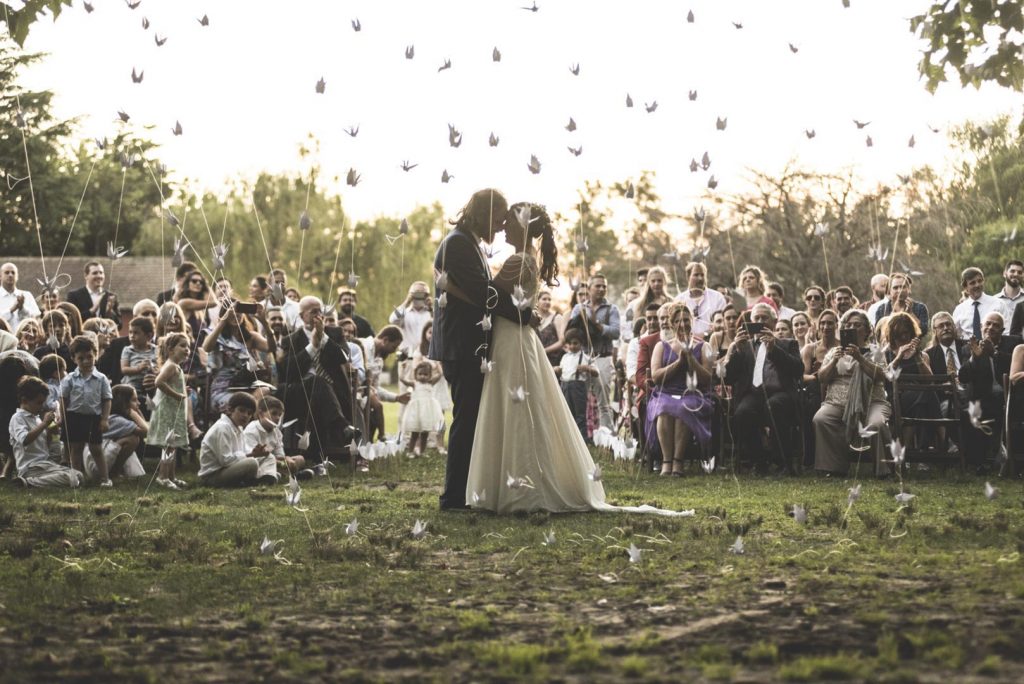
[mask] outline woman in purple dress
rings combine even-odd
[[[671,334],[668,338],[664,335],[652,352],[652,380],[655,386],[648,401],[646,434],[649,440],[657,436],[663,455],[661,475],[683,476],[685,453],[692,434],[701,445],[707,444],[711,437],[711,424],[713,405],[710,395],[713,358],[704,342],[691,336],[692,315],[688,307],[679,301],[669,307]]]

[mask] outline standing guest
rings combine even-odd
[[[834,307],[839,316],[842,317],[846,312],[855,307],[856,301],[851,288],[845,285],[841,285],[835,289],[833,293]]]
[[[402,346],[403,336],[401,329],[393,325],[389,325],[382,328],[375,337],[358,340],[363,348],[366,370],[368,394],[368,406],[370,414],[370,430],[367,435],[367,441],[372,441],[371,437],[375,432],[382,440],[385,435],[382,402],[396,402],[402,404],[407,404],[411,395],[407,392],[397,394],[379,385],[385,359]]]
[[[998,444],[1004,422],[1004,395],[1002,379],[1009,371],[1014,349],[1021,343],[1020,337],[1003,335],[1004,321],[1001,311],[991,311],[984,317],[981,340],[972,337],[967,340],[971,352],[962,361],[958,378],[967,388],[968,401],[980,403],[983,422],[987,421],[992,434],[987,435],[981,430],[972,427],[966,432],[967,454],[971,456],[980,470],[985,469],[985,460]]]
[[[656,266],[648,270],[646,281],[640,289],[637,297],[627,304],[629,315],[627,320],[630,322],[643,316],[647,306],[651,304],[661,305],[671,300],[666,290],[667,276],[663,268]]]
[[[784,305],[785,290],[781,284],[777,282],[768,282],[765,294],[772,302],[778,313],[779,320],[788,321],[798,312]]]
[[[187,288],[186,282],[186,277],[192,272],[198,269],[195,263],[188,261],[184,261],[175,269],[175,284],[169,289],[159,293],[155,298],[155,303],[159,306],[168,301],[176,301],[178,295]]]
[[[301,300],[302,295],[300,291],[293,287],[290,287],[285,290],[285,297],[297,303]]]
[[[403,336],[403,342],[400,350],[408,359],[413,355],[417,341],[421,339],[423,328],[432,318],[432,313],[428,305],[429,291],[426,283],[417,280],[410,286],[406,297],[402,304],[395,308],[389,317],[389,322],[402,330]]]
[[[250,423],[256,410],[256,400],[250,395],[243,392],[237,392],[229,396],[223,416],[208,430],[203,439],[200,454],[199,480],[202,485],[213,487],[233,487],[246,486],[256,482],[262,460],[269,458],[274,461],[267,446],[259,442],[250,449],[246,448],[243,430]],[[268,476],[266,483],[271,483]]]
[[[578,329],[571,329],[566,332],[565,346],[566,350],[554,372],[559,378],[560,388],[580,433],[588,444],[592,443],[587,421],[588,388],[592,376],[597,376],[597,369],[592,365],[593,358],[583,351],[583,335]]]
[[[871,291],[871,299],[861,303],[860,308],[866,311],[870,321],[875,321],[875,314],[879,306],[886,300],[889,284],[889,276],[885,274],[880,273],[873,275],[869,282],[869,286]]]
[[[537,331],[549,361],[553,366],[557,366],[563,352],[564,338],[566,323],[565,317],[556,309],[552,305],[552,297],[550,291],[543,289],[538,292],[537,298],[538,306],[537,311],[540,321]]]
[[[151,420],[151,430],[146,444],[157,447],[169,457],[162,457],[158,469],[156,483],[172,490],[185,489],[186,483],[176,477],[176,450],[188,447],[190,434],[189,423],[188,396],[183,365],[191,350],[190,336],[183,332],[173,332],[160,339],[160,359],[162,364],[155,380],[156,394],[154,400],[155,406]]]
[[[18,289],[18,268],[12,263],[8,262],[0,266],[0,316],[8,323],[12,330],[16,330],[22,321],[39,317],[41,312],[31,292]]]
[[[203,329],[209,327],[210,321],[208,310],[214,303],[214,299],[205,277],[199,270],[194,270],[185,276],[182,289],[174,301],[180,306],[186,317],[186,321],[191,330],[192,338],[197,339]]]
[[[740,273],[736,287],[738,291],[742,293],[745,299],[745,304],[744,309],[749,310],[764,297],[766,279],[763,273],[759,267],[751,265],[746,265]],[[774,302],[770,305],[774,307]]]
[[[18,474],[14,481],[21,486],[44,487],[77,487],[82,483],[82,472],[51,462],[48,444],[48,430],[56,419],[55,413],[44,408],[49,393],[46,383],[36,377],[28,376],[20,381],[17,388],[19,407],[10,420],[8,426],[15,464]]]
[[[650,270],[648,267],[642,267],[637,270],[637,277],[636,287],[641,288],[646,284],[647,277]]]
[[[112,392],[109,380],[95,368],[96,356],[96,344],[89,336],[78,336],[72,340],[69,349],[76,368],[65,377],[61,384],[61,424],[64,428],[73,469],[85,473],[83,455],[87,444],[97,467],[96,474],[100,487],[112,487],[102,450],[102,434],[107,431],[112,399]]]
[[[961,284],[964,291],[965,297],[953,310],[952,315],[958,327],[958,335],[965,338],[983,339],[983,321],[988,314],[995,311],[1003,314],[1003,305],[1001,301],[990,295],[984,293],[985,276],[982,270],[976,267],[968,267],[961,273]]]
[[[794,337],[797,341],[798,347],[802,350],[808,341],[808,335],[811,327],[809,318],[805,312],[796,312],[790,319]]]
[[[648,309],[644,318],[634,322],[633,337],[628,345],[624,364],[628,387],[635,389],[635,379],[638,368],[640,343],[642,338],[648,335],[648,330],[657,330],[657,309]],[[636,397],[636,392],[632,391],[633,396]]]
[[[78,289],[70,291],[67,296],[67,301],[77,307],[83,320],[97,316],[109,318],[120,325],[119,315],[116,309],[112,312],[109,300],[117,296],[104,289],[105,273],[103,266],[97,261],[88,261],[84,267],[85,285]]]
[[[596,397],[600,425],[614,430],[614,422],[609,395],[613,371],[612,353],[614,342],[620,337],[620,316],[618,308],[606,300],[607,284],[605,276],[601,274],[595,274],[590,278],[589,299],[585,304],[576,304],[571,313],[568,327],[582,330],[590,353],[594,358],[594,365],[599,372],[598,379],[599,386]]]
[[[653,440],[655,431],[663,456],[660,475],[682,476],[684,472],[684,457],[692,435],[700,445],[706,445],[711,440],[711,420],[714,410],[709,391],[711,386],[713,361],[707,344],[691,335],[692,316],[687,306],[679,301],[669,305],[668,314],[673,334],[672,339],[658,341],[652,353],[651,378],[654,385],[647,406],[647,440]]]
[[[261,303],[267,308],[274,306],[280,307],[285,319],[288,330],[293,329],[297,324],[299,317],[298,301],[287,297],[286,293],[288,289],[287,274],[282,268],[273,268],[270,273],[268,279],[271,285],[277,286],[283,296],[279,299],[275,297],[275,287],[269,288],[267,299]]]
[[[155,372],[157,361],[157,352],[156,345],[152,342],[155,332],[152,319],[140,316],[132,319],[129,325],[129,336],[130,344],[122,350],[121,363],[122,383],[131,386],[140,394],[144,391],[143,380],[145,375]]]
[[[811,321],[812,325],[816,323],[819,315],[825,310],[825,293],[824,289],[816,285],[812,285],[805,289],[803,296],[805,304],[805,312]]]
[[[758,303],[750,310],[751,322],[761,328],[752,336],[746,325],[739,328],[725,358],[725,382],[732,386],[736,409],[732,421],[733,434],[741,452],[751,457],[763,470],[768,462],[762,458],[761,436],[765,428],[770,428],[773,434],[771,442],[772,454],[769,458],[785,473],[791,470],[788,454],[793,453],[791,426],[796,422],[797,392],[803,368],[795,340],[778,340],[773,331],[776,320],[774,309],[767,304]]]
[[[216,279],[213,293],[214,297],[215,303],[207,309],[207,314],[209,318],[211,327],[215,327],[224,311],[230,307],[230,303],[236,299],[230,280],[223,276]]]
[[[1024,288],[1021,287],[1024,280],[1024,262],[1018,259],[1012,259],[1006,263],[1003,275],[1004,279],[1004,287],[994,295],[1002,303],[1004,319],[1009,322],[1015,313],[1016,307],[1024,302]]]
[[[407,450],[410,458],[421,456],[426,449],[429,434],[435,431],[444,420],[443,413],[435,391],[435,386],[442,377],[441,371],[428,360],[423,360],[413,366],[413,378],[411,395],[402,418],[402,433],[408,435]]]
[[[632,306],[640,296],[641,288],[635,287],[629,287],[622,293],[623,301],[623,317],[627,324],[623,329],[620,338],[621,342],[627,342],[629,338],[627,330],[632,322],[634,313]]]
[[[570,312],[579,304],[584,304],[588,301],[589,295],[589,285],[585,282],[581,282],[573,289],[573,293],[570,299],[569,306]]]
[[[827,353],[818,376],[826,392],[822,405],[814,415],[813,421],[815,436],[815,470],[829,474],[846,475],[848,470],[850,445],[860,440],[858,429],[861,425],[875,429],[876,434],[871,438],[875,475],[886,475],[889,469],[885,463],[884,446],[890,439],[887,422],[892,411],[885,395],[883,368],[865,354],[872,329],[865,312],[853,309],[840,320],[844,330],[854,330],[855,342],[845,347],[835,346]]]
[[[338,296],[338,308],[342,316],[350,318],[355,323],[356,329],[356,337],[360,338],[373,337],[375,333],[372,326],[368,320],[356,313],[358,298],[356,291],[349,289],[342,289]]]
[[[38,297],[38,301],[40,305],[41,312],[44,313],[53,309],[61,302],[59,291],[54,290],[50,292],[41,292]]]
[[[256,276],[249,282],[249,300],[252,302],[262,302],[267,299],[269,292],[269,283],[266,277],[262,276]]]
[[[716,290],[707,287],[707,265],[700,262],[691,262],[686,265],[687,288],[676,297],[676,301],[684,303],[692,313],[692,333],[700,339],[707,340],[712,334],[712,325],[715,315],[725,309],[727,305],[726,298]]]
[[[900,273],[892,273],[889,278],[889,286],[888,297],[875,310],[875,318],[871,319],[873,324],[877,324],[883,318],[897,312],[904,312],[916,317],[922,337],[929,332],[929,315],[927,307],[922,303],[914,300],[910,297],[912,284],[912,278],[908,274]]]

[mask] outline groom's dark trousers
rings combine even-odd
[[[440,497],[441,508],[459,508],[465,505],[465,499],[469,467],[473,445],[475,429],[480,406],[484,375],[480,369],[480,358],[475,355],[457,360],[447,360],[442,362],[444,376],[451,389],[453,408],[453,418],[449,433],[448,450],[444,493]]]

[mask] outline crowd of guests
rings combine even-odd
[[[608,299],[608,281],[598,272],[574,287],[564,314],[543,289],[536,298],[536,328],[581,433],[591,444],[598,431],[632,432],[646,461],[661,475],[683,475],[687,461],[701,461],[708,470],[727,449],[756,471],[790,472],[801,466],[832,474],[846,473],[853,460],[865,460],[880,476],[892,471],[893,442],[935,455],[961,455],[978,469],[997,462],[1006,416],[1024,417],[1023,262],[1011,259],[1005,267],[1003,289],[987,295],[982,270],[968,267],[962,274],[962,299],[933,314],[912,296],[913,276],[903,273],[874,275],[862,302],[850,286],[805,288],[800,309],[786,306],[786,289],[755,266],[744,267],[735,286],[711,287],[705,263],[687,264],[685,287],[674,287],[663,268],[642,269],[619,306]],[[134,303],[126,317],[115,294],[105,289],[105,267],[95,260],[84,267],[84,285],[67,293],[20,290],[16,265],[0,265],[0,421],[10,436],[1,440],[4,477],[24,486],[77,486],[86,481],[112,487],[114,477],[141,477],[150,461],[157,483],[172,490],[187,487],[176,468],[190,453],[198,453],[198,483],[207,486],[234,486],[324,475],[333,460],[367,470],[357,447],[385,437],[383,402],[400,403],[398,431],[410,458],[444,446],[445,414],[452,400],[439,363],[428,358],[433,315],[429,284],[415,281],[379,332],[357,312],[358,293],[344,288],[332,303],[299,293],[281,268],[253,278],[242,295],[226,277],[212,282],[188,260],[176,269],[175,287]],[[940,380],[934,391],[900,389],[902,379],[921,376]],[[380,384],[387,358],[396,355],[398,392]],[[931,428],[901,424],[906,418],[937,421]]]
[[[4,462],[2,476],[22,486],[78,486],[87,480],[108,488],[115,478],[145,475],[144,461],[152,462],[156,484],[175,490],[189,486],[176,469],[191,454],[197,454],[199,484],[215,487],[275,483],[286,477],[309,478],[325,474],[332,461],[346,460],[365,472],[368,464],[359,457],[359,444],[385,436],[383,402],[398,402],[403,410],[398,431],[407,436],[410,456],[418,456],[431,445],[443,450],[444,410],[451,405],[438,363],[425,358],[432,330],[426,283],[414,283],[405,302],[393,310],[390,323],[375,332],[369,321],[357,313],[358,294],[346,288],[329,304],[290,287],[282,269],[254,277],[242,295],[226,277],[211,283],[197,266],[187,260],[176,269],[174,286],[123,311],[115,294],[105,289],[105,269],[99,261],[84,266],[84,287],[35,294],[19,287],[17,266],[9,262],[0,267],[0,425],[9,432],[0,442]],[[380,386],[386,359],[398,352],[400,392]]]
[[[758,266],[745,266],[735,286],[710,287],[706,265],[696,261],[685,266],[686,285],[670,295],[667,274],[661,267],[640,270],[637,285],[625,291],[622,310],[606,301],[607,283],[599,274],[574,289],[571,312],[567,317],[553,311],[548,294],[539,301],[540,333],[581,431],[588,440],[601,428],[630,430],[647,459],[661,475],[683,475],[686,460],[701,461],[709,470],[727,449],[756,471],[788,473],[805,466],[827,474],[846,474],[852,462],[865,462],[881,477],[891,472],[903,448],[920,457],[948,458],[985,471],[1006,460],[1004,432],[1024,420],[1024,346],[1020,337],[1024,319],[1024,264],[1015,258],[1005,265],[1002,288],[994,294],[984,293],[985,275],[979,268],[966,268],[961,275],[962,299],[935,313],[912,296],[913,277],[907,273],[878,274],[870,279],[868,296],[860,302],[850,285],[827,290],[814,284],[802,291],[803,308],[787,307],[784,285],[769,280]]]

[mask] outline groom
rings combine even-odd
[[[490,268],[480,247],[480,240],[490,244],[496,235],[505,230],[508,208],[507,200],[497,190],[486,189],[475,192],[454,222],[455,228],[443,239],[434,259],[435,289],[434,325],[429,350],[429,359],[441,361],[444,375],[451,388],[453,404],[453,416],[449,437],[444,491],[440,497],[441,510],[460,510],[466,508],[465,497],[469,467],[484,378],[481,366],[482,359],[489,358],[490,333],[481,324],[485,315],[496,314],[520,323],[522,318],[508,295],[493,288]],[[446,288],[437,280],[443,276],[447,278]],[[447,303],[442,306],[440,299],[444,293]]]

